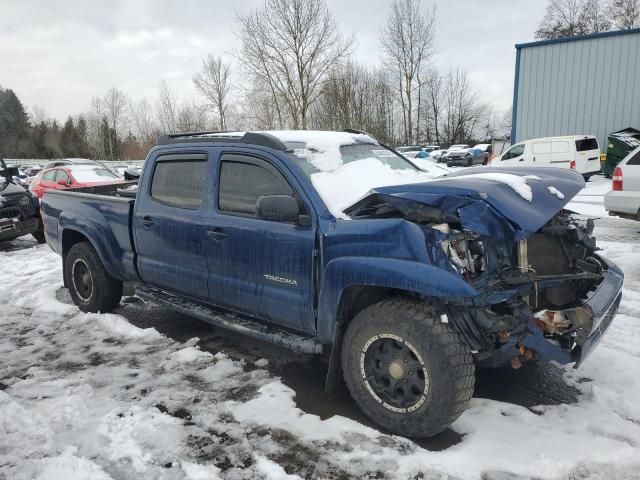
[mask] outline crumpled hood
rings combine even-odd
[[[477,167],[449,174],[443,177],[427,182],[376,188],[357,204],[363,204],[370,196],[375,196],[400,201],[416,202],[440,209],[444,212],[459,217],[463,227],[479,234],[500,238],[512,237],[516,240],[524,239],[536,232],[571,200],[584,187],[585,181],[579,173],[567,169],[547,168],[497,168]]]

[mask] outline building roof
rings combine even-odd
[[[518,49],[540,46],[585,40],[594,39],[623,35],[636,34],[640,34],[640,28],[635,28],[633,29],[610,31],[585,35],[567,37],[556,39],[534,41],[526,43],[516,44],[514,48]]]

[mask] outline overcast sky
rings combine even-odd
[[[232,2],[219,0],[106,0],[98,2],[83,0],[0,0],[0,87],[13,89],[28,109],[36,105],[43,107],[48,114],[59,119],[88,110],[91,97],[102,94],[114,84],[136,99],[156,97],[159,84],[162,78],[183,98],[197,96],[190,80],[206,54],[232,55],[238,47],[236,17],[262,5],[264,0],[236,0]],[[536,25],[543,14],[545,3],[541,0],[436,0],[438,22],[434,62],[440,69],[461,68],[470,74],[476,89],[498,110],[506,110],[511,105],[515,55],[514,44],[532,40]],[[344,34],[355,33],[358,43],[355,55],[357,60],[371,64],[380,63],[379,32],[388,12],[390,0],[327,0],[329,8]],[[433,3],[425,1],[425,9]]]

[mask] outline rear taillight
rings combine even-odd
[[[612,190],[617,191],[622,191],[623,189],[623,173],[621,168],[620,167],[616,167],[613,173],[612,178]]]
[[[575,170],[576,168],[576,164],[575,160],[571,160],[569,165],[570,169]]]

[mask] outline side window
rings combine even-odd
[[[518,157],[524,154],[525,146],[525,144],[519,144],[514,146],[509,150],[507,152],[502,158],[502,160],[506,160]]]
[[[204,185],[206,174],[206,156],[198,154],[198,159],[190,160],[163,160],[161,156],[156,163],[151,184],[151,198],[163,204],[186,209],[198,209],[202,206]]]
[[[55,177],[53,181],[57,182],[62,179],[68,184],[70,181],[70,179],[68,175],[62,170],[57,170],[55,174]]]
[[[220,171],[218,202],[220,211],[244,215],[256,215],[256,202],[260,196],[269,195],[293,195],[293,190],[280,172],[268,162],[251,157],[233,154],[222,156]]]
[[[52,182],[53,182],[55,177],[56,173],[58,170],[52,170],[45,172],[45,173],[42,178],[43,181]]]
[[[637,166],[640,165],[640,150],[638,150],[633,157],[632,157],[627,161],[626,165],[633,165]]]

